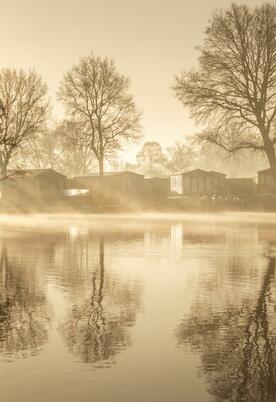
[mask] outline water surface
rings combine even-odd
[[[0,218],[0,400],[7,402],[92,402],[133,402],[276,401],[276,293],[275,270],[276,242],[276,218],[272,215],[226,215],[179,216],[140,216],[30,217]]]

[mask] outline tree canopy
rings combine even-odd
[[[124,76],[118,72],[113,61],[107,58],[97,57],[92,54],[80,59],[79,63],[75,65],[65,74],[58,93],[58,97],[64,104],[68,112],[73,116],[75,121],[86,125],[89,144],[98,162],[100,175],[102,177],[104,173],[104,161],[121,149],[123,142],[131,140],[137,140],[140,136],[140,114],[137,109],[132,96],[129,92],[129,80]]]
[[[0,72],[0,102],[1,106],[0,121],[0,167],[2,171],[2,177],[6,177],[8,164],[12,156],[28,138],[28,137],[42,128],[48,115],[49,105],[47,97],[47,87],[41,78],[33,71],[26,72],[22,70],[10,69],[2,69]]]
[[[268,3],[254,8],[243,5],[232,4],[228,10],[215,12],[206,29],[204,43],[199,49],[200,54],[198,68],[190,71],[185,71],[176,77],[174,88],[175,96],[186,106],[190,109],[192,117],[198,122],[205,125],[199,139],[216,144],[230,152],[246,149],[251,149],[265,152],[273,172],[276,178],[276,162],[274,146],[276,138],[273,128],[276,115],[276,7]]]

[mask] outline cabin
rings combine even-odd
[[[90,197],[91,195],[91,190],[86,185],[81,183],[77,178],[66,178],[65,189],[65,195],[68,197]]]
[[[258,172],[258,192],[261,193],[269,193],[274,192],[274,187],[275,185],[273,176],[270,168],[266,169],[265,169]]]
[[[172,195],[185,195],[190,196],[199,195],[206,195],[221,194],[225,192],[225,174],[213,171],[205,171],[200,169],[196,169],[191,171],[186,172],[172,175],[171,177],[170,188]]]
[[[63,197],[64,195],[66,176],[50,168],[48,169],[30,169],[14,171],[8,171],[8,177],[2,184],[2,197],[4,200],[26,202],[35,200],[40,201],[44,201]]]
[[[126,202],[132,202],[140,200],[142,196],[144,176],[130,171],[122,171],[118,172],[104,172],[104,198],[107,202],[118,204],[116,203],[122,204]],[[76,195],[82,193],[88,195],[95,201],[99,200],[101,191],[101,186],[99,173],[92,173],[85,176],[75,177],[72,179],[68,179],[66,187],[69,196],[73,189]]]
[[[256,185],[253,179],[251,178],[226,178],[225,184],[227,189],[227,193],[230,195],[237,197],[246,197],[252,195],[256,192]]]
[[[144,178],[143,187],[143,197],[146,202],[158,202],[166,200],[169,194],[170,186],[170,178],[168,177],[146,177]]]

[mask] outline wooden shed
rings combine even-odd
[[[226,182],[227,193],[233,196],[241,197],[245,196],[249,196],[254,194],[256,190],[256,185],[253,179],[251,178],[228,178],[227,177]]]
[[[168,177],[146,177],[144,178],[143,187],[143,198],[147,201],[159,202],[167,198],[169,194],[170,190],[170,178]]]
[[[9,172],[10,176],[2,183],[2,198],[5,200],[11,200],[20,202],[24,202],[34,200],[45,201],[50,198],[61,198],[64,194],[66,176],[63,175],[52,169],[27,169],[25,170],[16,171],[13,176],[13,171]]]
[[[200,169],[196,169],[191,171],[186,172],[172,175],[170,189],[172,194],[179,195],[203,195],[220,194],[225,191],[225,174],[213,171],[205,171]]]
[[[275,186],[274,179],[270,168],[266,169],[265,169],[258,172],[258,192],[263,193],[269,193],[274,192]]]
[[[143,188],[143,184],[144,176],[130,171],[123,171],[119,172],[105,172],[104,177],[104,198],[111,203],[121,203],[137,201],[141,199]],[[100,182],[99,173],[92,173],[85,176],[75,177],[69,182],[74,188],[85,191],[89,191],[90,197],[95,200],[100,197]],[[69,189],[67,184],[67,191]]]

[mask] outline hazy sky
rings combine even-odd
[[[173,83],[174,76],[184,69],[196,65],[197,53],[195,46],[201,43],[207,22],[215,9],[228,6],[231,1],[223,0],[71,0],[0,0],[1,6],[0,21],[1,67],[11,66],[27,68],[32,66],[47,80],[54,107],[54,112],[57,117],[62,117],[62,106],[57,103],[55,99],[57,88],[64,72],[77,62],[79,57],[86,54],[91,50],[96,54],[104,55],[114,58],[118,69],[131,79],[131,88],[138,106],[143,112],[143,126],[146,140],[156,140],[166,146],[177,140],[181,140],[196,129],[187,113],[175,99],[170,88]],[[249,5],[259,4],[261,0],[243,0]]]

